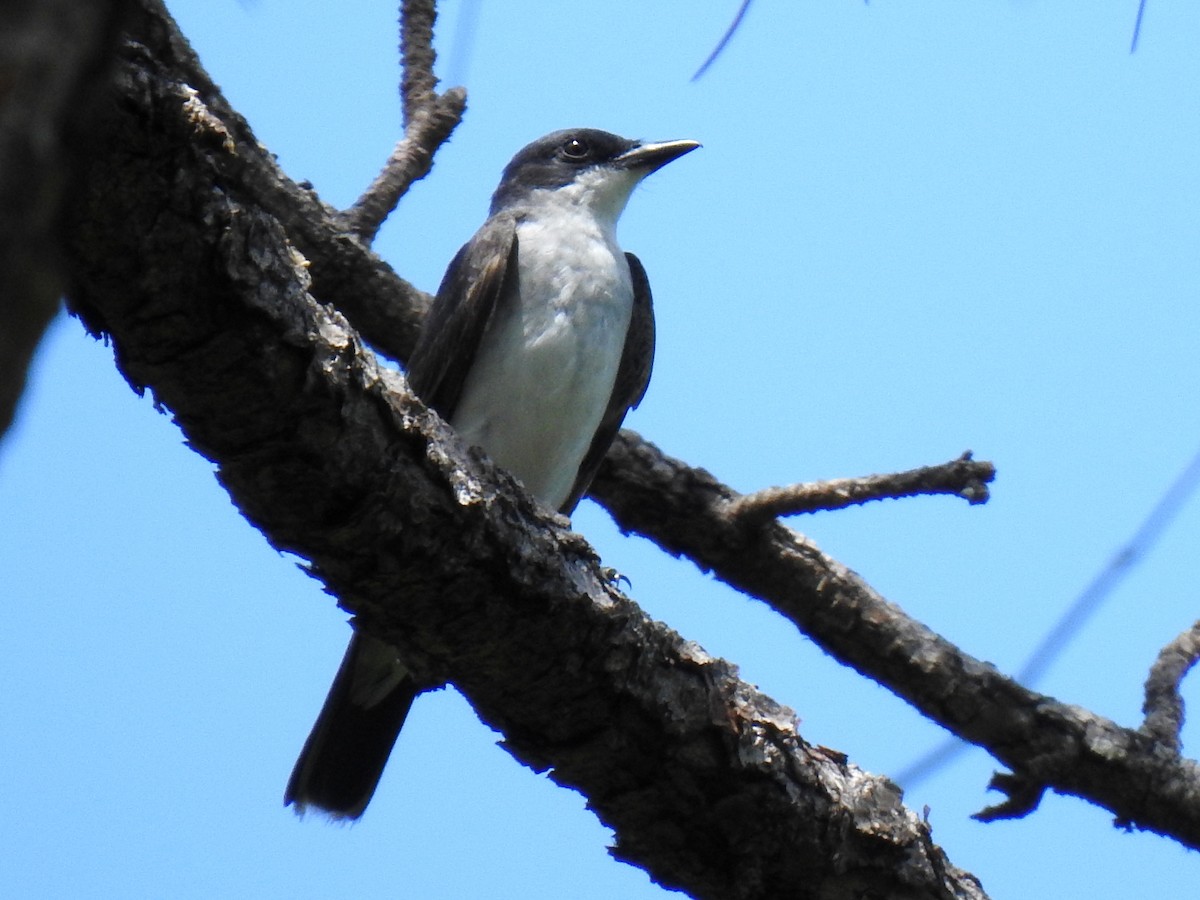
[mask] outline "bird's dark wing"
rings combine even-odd
[[[626,252],[633,288],[633,304],[630,324],[610,400],[591,444],[582,462],[573,489],[559,511],[569,515],[587,490],[600,464],[608,450],[628,411],[638,405],[645,394],[651,375],[655,344],[655,327],[651,291],[645,269],[635,255]]]
[[[502,297],[513,295],[517,273],[516,223],[512,216],[501,214],[490,218],[469,242],[460,249],[447,269],[408,365],[409,384],[423,402],[448,420],[452,417],[481,340]]]

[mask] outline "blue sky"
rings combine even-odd
[[[628,423],[664,448],[741,488],[898,469],[945,460],[969,448],[998,466],[992,502],[982,507],[931,497],[797,519],[793,524],[899,604],[971,653],[1012,672],[1200,446],[1195,398],[1200,380],[1200,8],[1151,0],[1138,54],[1127,54],[1137,3],[756,3],[725,54],[700,83],[688,83],[738,4],[482,3],[470,58],[454,47],[461,4],[445,3],[439,33],[443,75],[468,85],[469,111],[454,138],[383,230],[376,248],[404,277],[432,291],[453,251],[478,227],[503,164],[524,143],[555,128],[585,124],[647,139],[695,138],[706,145],[640,187],[621,224],[621,242],[644,262],[655,290],[660,342],[650,394]],[[174,426],[120,381],[108,349],[62,318],[43,345],[17,429],[0,451],[1,567],[7,583],[0,638],[0,788],[8,811],[0,822],[2,896],[176,897],[664,898],[641,871],[607,859],[608,834],[575,796],[517,765],[453,690],[420,699],[367,816],[352,828],[298,820],[280,804],[284,784],[350,632],[332,600],[245,523]],[[169,3],[212,75],[292,176],[344,206],[370,181],[398,136],[394,11],[387,3],[182,0]],[[840,749],[869,771],[895,774],[943,735],[888,692],[829,660],[783,619],[637,539],[621,538],[599,508],[585,502],[574,521],[652,615],[741,667],[743,677],[796,710],[808,740]],[[1168,840],[1114,831],[1104,810],[1053,795],[1028,819],[982,826],[968,815],[998,798],[984,790],[995,763],[975,750],[907,793],[911,808],[929,807],[935,839],[996,898],[1194,897],[1200,859]],[[1133,726],[1140,721],[1141,682],[1159,647],[1198,618],[1200,507],[1195,501],[1044,677],[1041,690]],[[1200,732],[1186,728],[1185,751],[1195,751]]]

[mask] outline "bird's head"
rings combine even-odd
[[[598,129],[578,128],[554,132],[531,143],[516,154],[506,168],[492,200],[491,213],[549,203],[587,207],[598,218],[615,224],[636,185],[646,176],[699,146],[698,142],[687,140],[648,142],[627,139]]]

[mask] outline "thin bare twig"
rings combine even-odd
[[[1141,730],[1177,755],[1181,752],[1180,734],[1184,720],[1184,703],[1179,691],[1179,685],[1184,677],[1200,658],[1200,620],[1162,648],[1146,680],[1143,710],[1145,717]]]
[[[959,458],[946,463],[901,472],[769,488],[739,497],[729,504],[729,516],[754,523],[760,523],[779,516],[843,508],[885,498],[897,498],[929,494],[951,494],[962,497],[972,504],[985,503],[989,496],[987,485],[995,476],[995,468],[990,462],[973,460],[971,452],[967,451]]]
[[[435,100],[437,81],[434,71],[436,53],[433,47],[433,30],[436,19],[436,0],[403,0],[401,7],[400,34],[400,51],[403,69],[401,84],[405,130],[412,126],[419,112]]]
[[[404,0],[401,6],[401,54],[403,69],[401,88],[405,133],[392,152],[379,175],[342,217],[346,228],[369,244],[373,241],[381,225],[413,183],[429,173],[435,152],[448,138],[461,119],[466,103],[466,89],[454,87],[439,96],[436,92],[437,79],[433,72],[437,54],[433,48],[433,28],[436,18],[435,0]]]
[[[434,153],[448,138],[460,121],[466,105],[466,91],[461,88],[452,88],[415,113],[406,129],[405,135],[397,144],[380,173],[362,195],[342,216],[346,229],[362,238],[368,244],[372,242],[383,222],[414,182],[426,176],[432,167]]]

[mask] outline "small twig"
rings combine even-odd
[[[434,74],[436,54],[433,48],[433,31],[436,18],[436,0],[403,0],[401,7],[400,34],[400,51],[403,69],[401,85],[405,131],[412,127],[419,113],[436,99],[435,91],[438,80]]]
[[[1143,709],[1145,716],[1141,731],[1178,755],[1181,751],[1180,733],[1184,722],[1184,703],[1179,691],[1179,685],[1184,677],[1200,658],[1200,620],[1163,648],[1152,666],[1146,682]]]
[[[428,174],[436,151],[448,138],[461,119],[466,103],[465,88],[452,88],[439,96],[436,92],[437,79],[433,72],[437,54],[433,48],[433,28],[436,18],[435,0],[403,0],[401,7],[401,54],[403,69],[401,88],[405,133],[392,152],[380,173],[357,201],[341,215],[345,228],[369,244],[373,241],[381,225],[413,183]]]
[[[971,818],[981,822],[989,822],[1005,819],[1021,818],[1032,812],[1037,808],[1046,789],[1045,785],[1021,775],[1010,773],[995,773],[988,785],[989,789],[999,791],[1007,795],[1007,799],[1000,803],[973,814]]]
[[[408,125],[405,135],[397,144],[380,173],[362,195],[342,216],[346,229],[361,237],[368,244],[372,242],[383,222],[414,182],[428,174],[432,167],[433,156],[459,123],[466,105],[466,94],[463,88],[452,88],[415,113]]]
[[[915,469],[904,472],[769,488],[739,497],[729,503],[729,517],[757,523],[779,516],[838,509],[875,500],[931,494],[951,494],[962,497],[972,504],[985,503],[989,496],[987,485],[995,476],[994,465],[985,461],[974,461],[968,450],[958,459],[943,464]]]

